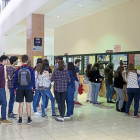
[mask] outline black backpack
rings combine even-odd
[[[18,74],[18,82],[20,87],[28,87],[30,85],[31,81],[31,73],[28,66],[26,67],[20,67]]]

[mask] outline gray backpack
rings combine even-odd
[[[18,74],[18,82],[20,87],[28,87],[30,85],[31,81],[31,73],[29,69],[28,68],[30,67],[26,66],[28,67],[20,67]]]

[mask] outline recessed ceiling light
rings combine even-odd
[[[84,5],[79,5],[77,6],[82,7]]]
[[[59,17],[58,15],[57,17]]]

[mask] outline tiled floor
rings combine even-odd
[[[79,101],[84,104],[82,105],[84,106],[76,106],[75,109],[73,118],[62,123],[60,122],[56,122],[51,116],[51,112],[50,103],[49,106],[49,110],[47,113],[48,118],[43,118],[40,116],[36,117],[32,115],[33,123],[31,126],[26,125],[26,108],[24,108],[24,112],[23,123],[20,127],[17,123],[17,120],[11,120],[13,123],[13,125],[8,126],[0,124],[0,140],[140,140],[140,119],[135,118],[134,119],[132,115],[128,117],[129,116],[125,117],[123,113],[119,113],[115,111],[115,105],[113,104],[107,104],[105,99],[103,98],[99,98],[99,101],[103,103],[99,106],[95,106],[89,103],[85,103],[86,95],[87,94],[82,94],[84,95],[79,96]],[[17,113],[18,109],[18,104],[16,103],[14,108],[14,112]],[[55,111],[58,112],[58,110]]]

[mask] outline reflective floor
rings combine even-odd
[[[1,125],[0,123],[0,140],[140,140],[140,119],[138,118],[133,118],[133,115],[128,116],[124,116],[124,113],[119,113],[115,111],[115,104],[107,104],[105,99],[100,97],[99,101],[103,103],[99,106],[95,106],[89,103],[85,103],[86,95],[87,94],[82,94],[84,95],[79,95],[79,101],[84,104],[82,105],[84,106],[76,106],[75,109],[73,118],[71,120],[67,120],[64,122],[56,122],[51,116],[51,112],[50,103],[49,106],[49,110],[47,113],[48,118],[43,118],[40,116],[33,116],[33,112],[32,115],[33,123],[29,127],[26,123],[27,119],[26,114],[26,108],[24,108],[23,124],[20,127],[17,123],[17,120],[11,120],[13,123],[13,125]],[[18,105],[16,102],[14,109],[14,113],[17,113],[18,109]],[[58,112],[58,110],[55,111]]]

